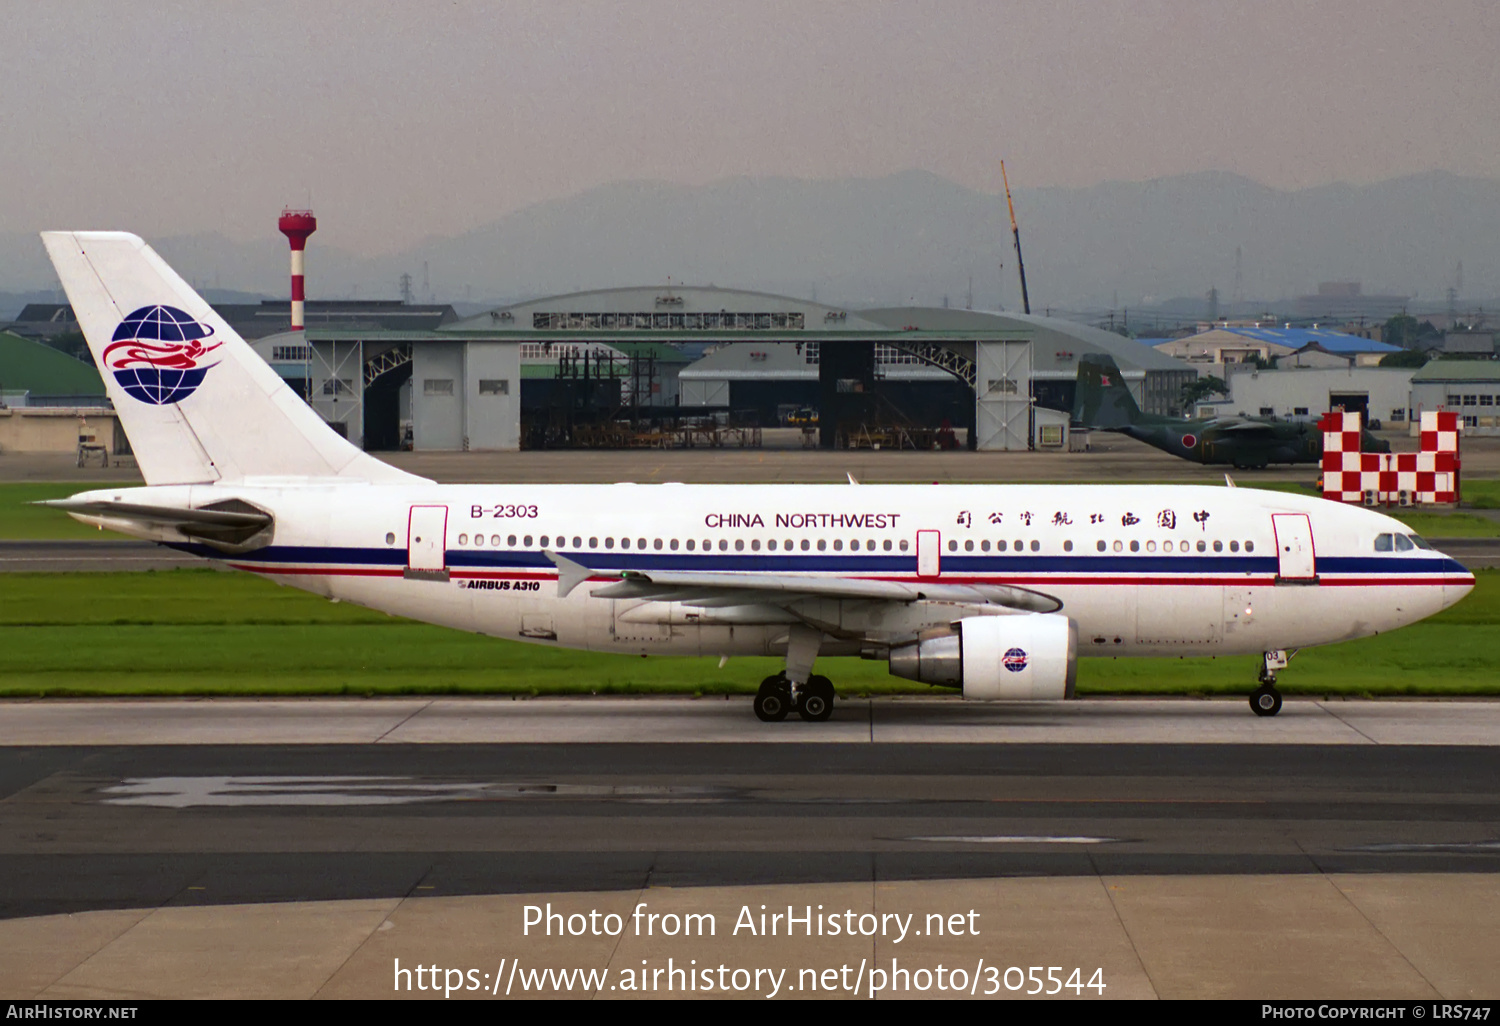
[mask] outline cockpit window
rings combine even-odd
[[[1395,535],[1396,551],[1409,551],[1414,550],[1415,546],[1411,539],[1407,535]]]
[[[1433,546],[1420,536],[1413,534],[1410,539],[1418,549],[1433,551]]]
[[[1380,552],[1389,552],[1393,550],[1393,544],[1394,536],[1389,533],[1384,533],[1377,536],[1375,540],[1374,547],[1375,551]]]

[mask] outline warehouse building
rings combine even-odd
[[[1484,436],[1500,435],[1500,362],[1488,360],[1435,360],[1413,372],[1411,380],[1410,405],[1413,419],[1417,420],[1421,411],[1444,409],[1460,413],[1466,434]]]
[[[1310,369],[1242,370],[1229,377],[1231,394],[1224,403],[1204,404],[1212,412],[1279,417],[1297,420],[1316,420],[1328,411],[1336,409],[1361,413],[1371,426],[1402,427],[1408,422],[1413,373],[1412,368],[1385,368],[1349,367]]]

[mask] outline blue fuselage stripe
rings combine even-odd
[[[1274,575],[1278,568],[1275,556],[1234,554],[1173,556],[1158,554],[944,554],[940,562],[943,575],[980,575],[1069,574]],[[842,553],[724,553],[563,551],[564,556],[598,571],[651,570],[841,574],[915,574],[916,556]],[[408,553],[399,548],[272,546],[233,557],[240,563],[390,567],[405,567]],[[1335,574],[1405,575],[1466,574],[1467,570],[1456,561],[1439,554],[1431,556],[1318,557],[1317,572]],[[550,570],[555,567],[540,551],[478,550],[448,550],[445,563],[452,569],[496,572]],[[172,546],[208,558],[224,559],[224,554],[201,544]]]

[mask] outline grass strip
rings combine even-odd
[[[484,694],[747,694],[782,665],[773,658],[734,658],[722,670],[714,658],[656,658],[576,651],[492,638],[417,623],[326,600],[244,574],[183,570],[157,573],[79,574],[6,574],[0,577],[0,696],[178,696]],[[1289,694],[1500,696],[1500,571],[1478,571],[1476,590],[1455,608],[1398,632],[1300,653],[1280,680]],[[1083,659],[1078,684],[1081,694],[1187,695],[1247,692],[1254,684],[1258,656]],[[932,689],[887,675],[884,662],[829,657],[818,666],[846,694],[928,694]]]

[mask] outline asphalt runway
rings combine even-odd
[[[610,998],[631,971],[674,964],[788,969],[800,995],[846,970],[845,985],[821,996],[872,996],[846,986],[856,967],[1030,965],[1099,969],[1110,997],[1486,997],[1500,986],[1500,703],[1289,703],[1280,718],[1258,722],[1239,702],[1101,702],[1010,710],[923,701],[840,705],[838,743],[806,740],[827,725],[750,723],[744,701],[585,702],[17,702],[0,705],[0,993],[45,998],[434,996],[402,990],[392,965],[473,966],[496,995],[505,963],[606,972],[583,993]],[[709,914],[717,933],[540,936],[523,922],[549,906],[567,914]],[[856,917],[916,916],[914,935],[741,935],[744,915],[790,908]],[[443,738],[481,734],[511,720],[511,740],[459,744]],[[555,981],[540,991],[580,996]],[[716,731],[736,743],[701,743]]]
[[[546,745],[53,747],[0,749],[0,917],[154,906],[541,892],[632,890],[639,888],[1100,875],[1405,873],[1493,873],[1500,869],[1500,748],[1187,745]]]

